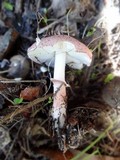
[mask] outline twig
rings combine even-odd
[[[82,40],[85,36],[85,34],[88,28],[88,25],[86,25],[83,32],[82,36]]]
[[[12,104],[13,104],[13,101],[8,98],[5,94],[0,91],[0,95],[1,95],[8,101]]]
[[[42,102],[49,98],[49,97],[53,95],[51,94],[49,94],[44,97],[35,99],[35,100],[31,102],[26,105],[18,105],[18,107],[14,112],[7,114],[4,118],[0,119],[0,124],[12,122],[14,117],[24,112],[28,109],[29,109],[34,106],[37,105],[37,104]]]
[[[7,160],[15,144],[15,142],[16,142],[21,129],[22,129],[23,122],[23,118],[19,128],[17,133],[11,145],[5,158],[5,160]]]
[[[67,14],[66,18],[67,24],[67,31],[68,37],[70,35],[69,26],[69,15],[71,11],[71,9],[70,9]]]
[[[101,35],[93,39],[87,46],[89,47],[90,45],[91,44],[95,41],[103,37],[104,37],[104,36],[106,32],[105,30]]]
[[[48,30],[48,29],[53,28],[51,27],[59,23],[68,17],[68,15],[66,15],[57,20],[45,27],[40,29],[41,30],[37,31],[37,34],[41,34]]]
[[[36,12],[39,11],[40,6],[41,4],[41,0],[36,0]]]
[[[9,68],[8,70],[0,71],[0,74],[8,73],[10,70]]]
[[[13,80],[0,80],[1,83],[38,83],[36,82],[41,83],[46,83],[45,80],[23,80],[15,79]]]

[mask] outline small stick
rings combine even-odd
[[[15,79],[17,80],[0,80],[1,83],[37,83],[35,82],[41,83],[39,82],[43,83],[46,83],[45,80],[19,80]]]
[[[31,102],[26,105],[16,105],[19,107],[13,112],[8,114],[4,117],[0,119],[0,124],[12,122],[14,117],[24,112],[28,109],[29,109],[34,106],[37,105],[37,104],[42,102],[46,100],[51,96],[53,95],[51,94],[49,94],[44,97],[38,98]]]
[[[51,27],[59,23],[64,20],[64,19],[68,17],[68,15],[66,15],[57,20],[45,27],[40,29],[41,30],[37,31],[37,34],[41,34],[48,30],[48,29],[53,28]]]

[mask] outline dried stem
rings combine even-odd
[[[20,105],[16,106],[19,107],[13,112],[8,114],[3,118],[0,119],[0,124],[12,122],[14,117],[24,112],[28,109],[29,109],[34,106],[37,105],[37,104],[42,102],[49,98],[49,97],[53,95],[51,94],[49,94],[44,97],[35,99],[35,100],[31,102],[26,105]]]

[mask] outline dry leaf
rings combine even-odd
[[[49,149],[40,149],[39,152],[49,158],[51,159],[49,160],[71,160],[69,159],[73,158],[73,154],[69,151],[68,151],[65,153],[62,152],[62,151],[55,149],[51,149],[47,148]]]
[[[33,100],[39,96],[42,92],[41,88],[39,87],[26,87],[25,89],[21,91],[20,96],[20,98],[23,98],[25,100],[29,100],[29,101]]]

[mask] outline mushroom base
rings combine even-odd
[[[55,92],[53,101],[53,105],[51,113],[53,119],[54,125],[55,130],[57,128],[63,128],[66,120],[66,107],[67,109],[66,100],[67,102],[66,93],[66,85],[63,83],[61,83],[61,85],[59,84],[60,86],[56,92]],[[59,82],[60,83],[58,80],[58,83],[55,79],[55,81],[53,81],[53,83],[57,83],[56,86]]]

